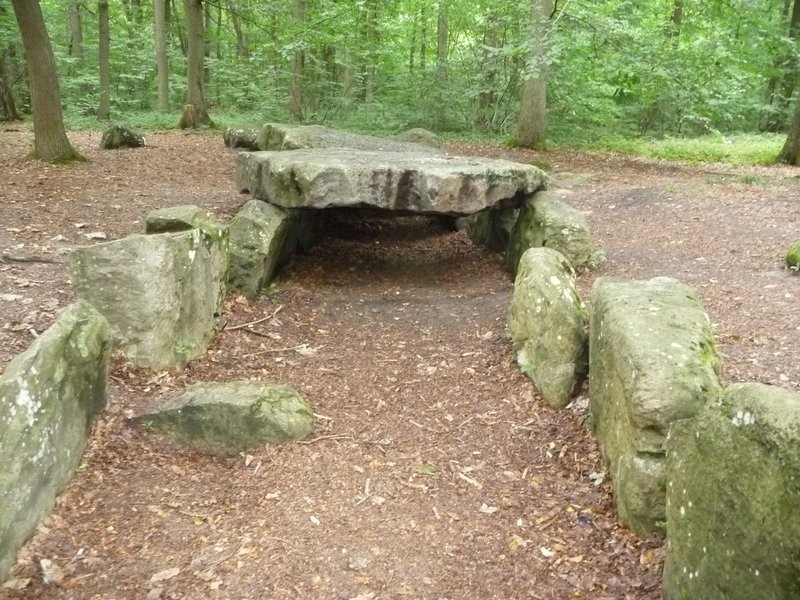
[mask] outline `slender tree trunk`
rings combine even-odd
[[[547,124],[547,33],[548,20],[553,10],[554,0],[532,0],[531,11],[531,25],[532,55],[530,59],[529,72],[523,87],[517,133],[517,144],[522,147],[539,148],[543,146],[546,138]]]
[[[109,17],[109,9],[108,0],[98,0],[97,8],[98,12],[98,54],[99,76],[99,102],[97,112],[98,119],[103,120],[108,120],[110,116],[110,87],[111,83],[110,62],[110,40]]]
[[[77,60],[79,64],[83,62],[84,58],[83,36],[82,17],[82,3],[78,0],[71,0],[69,7],[69,16],[70,38],[69,51],[71,56]]]
[[[303,83],[304,52],[301,48],[297,48],[294,52],[292,59],[292,66],[290,87],[289,94],[289,112],[296,121],[303,121],[304,96]],[[305,0],[292,0],[292,14],[298,28],[304,23],[305,17]]]
[[[369,0],[366,5],[365,26],[364,32],[366,51],[366,63],[363,70],[364,94],[364,100],[368,103],[373,102],[375,97],[375,83],[377,71],[378,37],[378,0]]]
[[[3,116],[2,120],[11,121],[15,121],[21,119],[17,109],[12,87],[13,81],[13,73],[8,55],[10,54],[9,47],[0,49],[0,110]]]
[[[67,138],[63,119],[55,60],[44,20],[38,0],[11,0],[25,49],[27,58],[34,129],[34,146],[33,155],[47,162],[66,162],[82,158],[74,149]]]
[[[167,4],[166,0],[154,0],[154,30],[156,61],[157,83],[158,96],[157,107],[159,111],[165,111],[169,109],[169,72],[167,50],[167,29],[166,14]]]
[[[420,31],[419,60],[420,71],[425,71],[427,62],[427,6],[423,5],[420,9],[419,16]]]
[[[211,56],[212,46],[211,34],[213,30],[212,6],[208,0],[203,2],[204,28],[204,46],[203,77],[204,87],[208,89],[211,77],[209,60]]]
[[[187,99],[179,125],[182,129],[213,125],[207,110],[203,86],[203,69],[205,45],[204,40],[204,13],[202,0],[184,0],[186,17],[187,39]]]
[[[778,157],[778,161],[800,166],[800,94],[798,94],[795,107],[791,128],[786,141]]]
[[[761,131],[770,131],[775,132],[783,130],[785,126],[785,112],[793,94],[798,74],[797,63],[793,56],[779,55],[773,58],[773,67],[777,70],[783,69],[780,75],[774,75],[768,80],[765,93],[767,107],[759,125]],[[800,0],[795,0],[792,4],[787,0],[783,8],[783,17],[789,19],[789,37],[793,40],[800,38]],[[791,8],[791,17],[788,16]]]
[[[483,130],[490,130],[492,126],[496,102],[495,80],[499,69],[498,60],[498,48],[500,41],[500,35],[497,11],[492,7],[486,16],[486,20],[483,41],[484,50],[483,57],[483,79],[481,89],[478,96],[478,108],[476,118],[476,125]]]
[[[236,45],[235,52],[237,57],[241,58],[245,58],[249,57],[249,44],[247,38],[247,34],[245,30],[239,13],[240,5],[233,0],[229,0],[228,5],[228,14],[232,24],[236,38]]]
[[[667,28],[665,33],[667,37],[679,37],[683,21],[684,5],[684,0],[674,0],[671,14]]]
[[[437,29],[437,52],[436,73],[435,77],[437,85],[441,86],[448,80],[448,53],[449,31],[448,4],[448,0],[439,0],[438,8]]]

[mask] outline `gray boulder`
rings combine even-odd
[[[285,208],[366,207],[420,213],[471,214],[496,205],[514,207],[522,196],[533,192],[545,185],[546,175],[536,167],[506,161],[402,152],[375,151],[333,148],[329,149],[242,153],[237,158],[237,186],[240,191],[249,191],[254,197]]]
[[[272,151],[307,149],[342,148],[375,151],[410,152],[429,154],[437,152],[428,145],[418,144],[411,142],[353,133],[332,129],[317,125],[296,126],[274,123],[266,123],[261,129],[258,136],[257,143],[259,150]]]
[[[394,136],[394,139],[403,142],[409,142],[437,149],[442,148],[442,140],[434,133],[423,128],[413,128],[400,133]]]
[[[508,325],[518,365],[533,381],[545,402],[554,407],[563,407],[568,404],[576,384],[588,369],[587,314],[576,290],[574,271],[567,260],[558,252],[545,248],[532,248],[525,252],[520,261],[508,317]]]
[[[273,279],[280,260],[287,253],[284,248],[290,226],[290,218],[285,211],[260,200],[249,200],[229,223],[230,247],[230,260],[229,283],[230,287],[239,291],[246,297],[251,300],[257,297],[263,287]]]
[[[224,130],[223,139],[225,146],[232,149],[242,148],[242,149],[254,151],[259,149],[257,141],[258,140],[259,128],[247,127],[229,127]]]
[[[720,391],[718,379],[719,363],[711,323],[694,291],[676,280],[662,277],[644,281],[630,281],[608,278],[599,278],[592,289],[590,336],[590,407],[592,424],[614,484],[614,496],[620,518],[638,532],[655,531],[665,518],[665,488],[664,462],[666,437],[670,423],[694,416],[706,403],[717,398]]]
[[[145,232],[149,234],[182,231],[198,228],[223,230],[222,226],[214,222],[210,215],[195,205],[181,205],[156,209],[148,213],[145,220]]]
[[[229,383],[199,383],[191,386],[168,404],[134,420],[144,427],[165,433],[196,450],[217,455],[234,455],[260,444],[269,443],[281,443],[304,438],[313,431],[314,421],[313,413],[306,401],[294,390],[287,386],[251,381],[241,381]]]
[[[605,255],[593,245],[587,222],[581,213],[564,202],[554,192],[540,192],[525,201],[512,231],[507,253],[507,267],[511,273],[515,274],[520,257],[530,247],[547,247],[558,251],[568,259],[575,270],[579,273],[597,266],[605,261]]]
[[[112,125],[103,132],[100,145],[101,149],[116,149],[124,147],[135,148],[145,146],[145,139],[143,135],[123,125]]]
[[[221,314],[228,264],[228,231],[213,229],[194,229],[183,233],[130,236],[121,240],[73,249],[70,256],[72,283],[78,297],[91,304],[105,316],[111,325],[115,341],[137,367],[158,369],[184,365],[190,360],[203,354],[213,334],[217,317]]]
[[[66,308],[49,329],[37,338],[27,350],[13,359],[0,377],[0,510],[0,582],[4,579],[20,546],[35,530],[39,522],[53,507],[56,496],[68,481],[80,462],[92,421],[104,409],[106,401],[106,382],[111,344],[110,328],[103,316],[87,304],[79,302]]]
[[[800,395],[775,387],[754,383],[732,385],[726,390],[721,402],[708,405],[695,418],[673,424],[667,446],[667,542],[664,581],[664,597],[669,600],[688,598],[724,598],[732,600],[748,600],[756,598],[800,598]]]

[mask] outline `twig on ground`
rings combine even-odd
[[[295,443],[302,444],[311,444],[319,441],[331,439],[329,440],[333,440],[346,439],[353,440],[353,436],[346,434],[333,434],[329,435],[319,436],[310,440],[302,440]]]
[[[280,305],[276,310],[269,315],[265,317],[246,323],[234,326],[228,327],[227,326],[222,329],[225,331],[232,331],[236,330],[249,328],[250,326],[258,324],[271,319],[275,317],[284,307],[284,305]]]

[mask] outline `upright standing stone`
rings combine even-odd
[[[517,362],[522,370],[530,376],[545,402],[554,407],[563,407],[568,404],[578,379],[586,373],[588,365],[587,323],[586,312],[575,287],[575,274],[569,262],[558,252],[545,248],[531,248],[523,254],[515,282],[508,320],[509,332],[512,338]]]
[[[107,318],[112,327],[116,344],[121,346],[131,361],[138,367],[159,369],[180,366],[204,353],[213,334],[216,320],[221,313],[228,266],[228,239],[226,230],[212,229],[194,229],[183,233],[130,236],[118,241],[77,248],[71,254],[72,283],[78,297],[90,303]]]
[[[246,203],[229,224],[231,262],[229,276],[229,283],[232,288],[238,290],[246,297],[251,300],[257,297],[263,287],[269,283],[273,278],[280,259],[286,255],[285,245],[289,228],[290,219],[285,211],[260,200],[251,200]]]
[[[556,194],[544,191],[529,197],[523,205],[510,236],[507,253],[507,267],[514,276],[520,258],[527,249],[533,247],[546,247],[558,251],[566,257],[578,273],[595,267],[605,261],[605,255],[593,244],[587,222],[581,213],[561,200]]]
[[[92,421],[105,407],[107,374],[111,343],[110,327],[104,317],[88,304],[79,302],[66,308],[51,327],[36,339],[27,350],[13,359],[0,377],[0,582],[4,578],[13,562],[16,551],[33,532],[42,518],[52,509],[57,494],[67,482],[80,461]]]
[[[775,387],[754,383],[732,385],[726,390],[721,402],[708,405],[695,418],[674,423],[667,444],[667,545],[663,595],[669,600],[719,598],[734,600],[800,598],[800,395]]]
[[[719,364],[710,321],[694,291],[676,280],[662,277],[644,281],[630,281],[608,278],[600,278],[593,287],[590,335],[590,407],[593,426],[614,485],[614,496],[620,518],[639,532],[655,531],[665,519],[665,439],[671,422],[694,416],[707,402],[717,398],[720,389],[717,376]]]

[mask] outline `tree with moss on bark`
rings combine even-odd
[[[21,35],[27,59],[34,130],[34,143],[33,156],[48,162],[56,162],[61,163],[84,159],[72,146],[66,134],[61,103],[55,60],[40,5],[38,0],[11,0]]]
[[[187,36],[187,98],[179,124],[180,129],[195,128],[214,125],[208,113],[204,92],[205,29],[204,22],[203,0],[185,0],[185,4]]]

